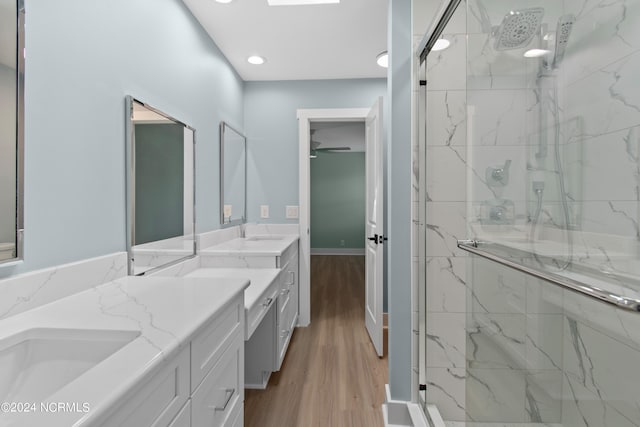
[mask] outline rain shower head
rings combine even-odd
[[[540,7],[536,8],[531,8],[512,11],[506,14],[497,32],[497,36],[495,44],[495,49],[501,51],[525,47],[539,31],[542,19],[544,15],[544,9]]]

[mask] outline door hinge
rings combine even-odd
[[[426,391],[427,387],[426,388],[426,384],[419,384],[419,391]]]
[[[426,86],[427,84],[427,80],[420,80],[419,83],[420,86]]]

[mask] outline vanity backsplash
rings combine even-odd
[[[127,255],[125,251],[112,254],[26,273],[0,280],[0,320],[88,289],[118,279],[127,275]]]

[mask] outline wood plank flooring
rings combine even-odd
[[[387,357],[378,358],[367,334],[364,322],[364,256],[311,256],[311,326],[304,328],[296,328],[281,370],[272,374],[267,390],[245,390],[245,427],[311,427],[315,426],[332,427],[368,427],[383,426],[381,406],[384,400],[384,386],[388,381]]]

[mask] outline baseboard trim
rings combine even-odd
[[[365,254],[365,248],[311,248],[311,255],[334,255],[339,256],[343,255],[364,256]]]
[[[408,408],[408,402],[395,400],[391,399],[389,385],[385,383],[386,400],[382,407],[385,427],[398,427],[413,426],[411,415]]]

